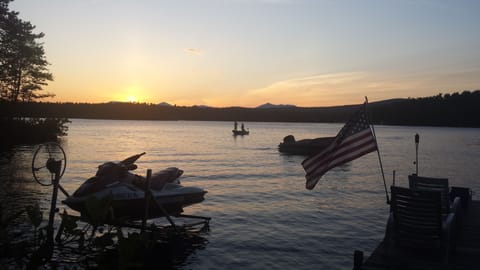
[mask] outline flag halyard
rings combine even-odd
[[[368,122],[365,110],[365,106],[362,107],[343,127],[337,135],[335,139],[327,148],[320,152],[309,157],[302,162],[303,167],[306,172],[306,189],[313,189],[322,176],[328,171],[335,167],[346,163],[378,149],[376,141]]]

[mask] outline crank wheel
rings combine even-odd
[[[33,156],[32,163],[32,171],[35,181],[41,185],[46,186],[52,185],[55,178],[55,173],[57,172],[60,179],[63,175],[66,167],[67,160],[66,159],[66,155],[62,147],[58,143],[50,142],[48,143],[42,144],[38,147]]]

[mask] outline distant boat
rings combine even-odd
[[[236,129],[232,130],[234,136],[241,135],[241,136],[245,135],[249,135],[249,130],[234,130]]]
[[[234,123],[234,130],[233,128],[232,132],[234,136],[240,135],[241,136],[245,135],[249,135],[249,131],[247,128],[246,130],[243,122],[241,125],[241,130],[237,129],[238,125],[238,123],[236,120]]]
[[[304,139],[296,141],[293,135],[289,135],[283,138],[283,142],[279,144],[278,148],[281,153],[297,155],[309,155],[314,154],[321,151],[327,147],[331,143],[332,143],[335,137],[323,137],[312,139]]]

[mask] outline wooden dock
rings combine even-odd
[[[409,252],[405,250],[400,251],[397,249],[393,252],[387,249],[386,241],[382,241],[369,257],[364,261],[362,265],[354,269],[363,270],[404,269],[411,269],[418,270],[422,269],[461,270],[480,269],[480,201],[471,201],[468,208],[463,211],[461,221],[456,231],[455,250],[451,252],[448,262],[444,258],[434,254],[430,254],[415,252]]]

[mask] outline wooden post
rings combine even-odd
[[[152,200],[151,196],[150,183],[151,173],[152,173],[151,169],[147,169],[147,176],[145,186],[145,196],[144,194],[145,200],[145,212],[144,217],[142,221],[141,232],[144,232],[146,225],[146,220],[148,219],[149,213],[149,205],[151,200]],[[176,232],[176,227],[174,222],[173,221],[170,217],[168,213],[163,207],[161,204],[159,204],[155,199],[154,202],[156,205],[162,212],[170,223]]]
[[[354,265],[353,270],[361,270],[361,269],[363,262],[363,252],[358,250],[355,250],[354,253]]]
[[[396,175],[396,171],[394,170],[393,169],[393,174],[392,185],[395,186],[396,184],[396,177],[395,179]]]
[[[418,175],[418,153],[419,139],[419,135],[418,132],[415,136],[415,140],[416,154],[415,164],[416,168],[416,175]]]
[[[146,225],[146,220],[148,219],[149,211],[149,204],[151,199],[150,182],[152,171],[153,170],[149,169],[147,171],[145,186],[144,195],[145,203],[144,216],[142,220],[142,225],[141,232],[144,232]]]

